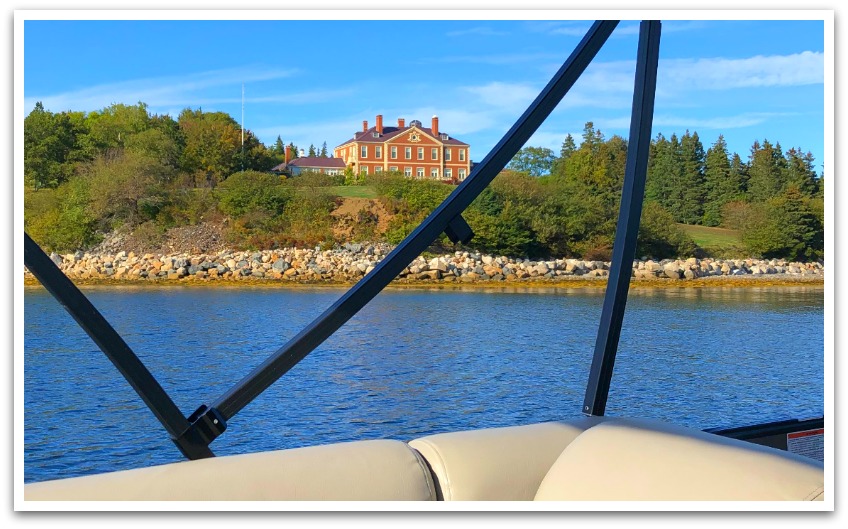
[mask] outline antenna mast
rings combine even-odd
[[[241,158],[242,172],[244,172],[244,94],[245,96],[244,87],[244,82],[242,85],[242,108],[241,131]]]

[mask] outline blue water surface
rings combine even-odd
[[[362,439],[389,438],[407,440],[430,433],[568,419],[580,416],[603,298],[602,289],[506,289],[494,290],[387,289],[315,351],[229,421],[228,430],[211,445],[216,454],[222,455]],[[735,426],[824,414],[824,297],[822,287],[637,289],[630,293],[606,415],[654,417],[700,428]],[[24,469],[27,482],[99,473],[183,460],[162,427],[103,354],[56,301],[40,287],[25,288],[25,436]],[[185,415],[218,398],[334,302],[343,289],[89,287],[84,292],[137,353]]]

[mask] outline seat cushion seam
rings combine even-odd
[[[412,451],[418,465],[425,479],[425,482],[427,486],[428,492],[433,501],[437,499],[437,493],[435,488],[431,488],[431,482],[433,481],[433,477],[423,461],[423,456],[416,450],[410,446],[406,445],[408,449]]]
[[[418,439],[417,442],[424,444],[433,450],[441,466],[444,470],[445,480],[445,486],[442,487],[442,496],[445,501],[452,500],[452,493],[449,474],[446,462],[437,446],[426,440],[422,439]]]

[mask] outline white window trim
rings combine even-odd
[[[452,169],[450,168],[445,168],[444,172],[444,176],[447,180],[448,179],[452,178]]]
[[[425,175],[425,169],[422,167],[417,167],[416,172],[416,176],[419,178],[423,178]]]
[[[366,175],[369,173],[368,170],[368,166],[361,166],[360,169],[360,174],[362,174]]]
[[[437,168],[431,168],[430,174],[431,178],[439,179],[439,169]]]
[[[367,154],[368,149],[367,145],[363,145],[361,146],[360,147],[360,157],[361,159],[365,159],[368,157]]]
[[[383,167],[381,166],[375,166],[375,170],[374,171],[375,173],[379,173],[382,172]]]
[[[445,151],[445,161],[451,161],[451,150],[450,148],[446,148]]]
[[[465,161],[466,156],[465,155],[465,149],[459,149],[459,161]]]
[[[398,171],[398,167],[396,166],[390,166],[389,169],[389,171],[396,172]]]
[[[405,147],[405,159],[407,160],[411,160],[412,158],[412,147]]]
[[[417,152],[417,159],[420,160],[424,160],[424,147],[418,147]]]
[[[382,147],[380,146],[375,146],[375,158],[378,159],[382,158]]]
[[[431,147],[431,159],[434,160],[438,160],[438,149],[437,147],[433,147],[432,149]]]
[[[397,159],[397,146],[391,146],[390,149],[390,158],[393,159]]]
[[[412,175],[412,168],[410,167],[404,167],[404,175],[407,177],[411,177]]]

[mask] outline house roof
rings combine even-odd
[[[300,157],[290,161],[288,164],[284,163],[279,164],[271,169],[271,171],[281,172],[286,170],[290,166],[298,167],[302,169],[309,168],[334,169],[345,169],[345,162],[340,158],[308,157]]]
[[[446,140],[441,139],[434,135],[431,128],[426,128],[415,125],[404,127],[384,126],[382,134],[375,138],[373,135],[376,131],[376,126],[372,126],[366,131],[362,131],[355,133],[353,138],[339,145],[339,147],[352,142],[367,143],[383,143],[408,131],[414,128],[447,145],[467,146],[468,144],[451,137]]]
[[[290,161],[288,165],[303,168],[338,168],[345,169],[345,162],[340,158],[310,157],[300,157]]]

